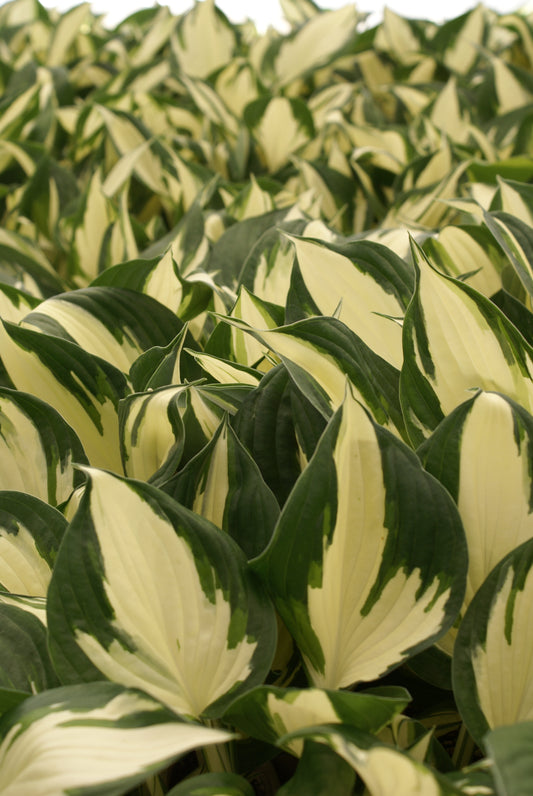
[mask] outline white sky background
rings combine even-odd
[[[431,19],[438,22],[458,16],[476,5],[476,0],[389,0],[359,0],[356,4],[359,11],[373,13],[369,21],[374,23],[378,22],[385,4],[390,8],[405,17]],[[218,7],[223,10],[231,21],[237,23],[249,18],[254,20],[259,30],[264,30],[271,24],[283,31],[283,18],[278,0],[216,0]],[[153,0],[91,0],[91,5],[95,13],[106,13],[108,24],[115,25],[122,19],[137,10],[155,5]],[[485,0],[485,5],[501,13],[514,11],[526,4],[530,7],[532,0]],[[168,5],[173,13],[180,14],[188,10],[194,3],[190,0],[160,0],[159,5]],[[47,8],[53,7],[64,10],[78,4],[79,0],[40,0]],[[317,0],[318,5],[325,9],[339,8],[347,4],[347,0]],[[1,5],[6,0],[0,0]]]

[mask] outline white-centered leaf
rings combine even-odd
[[[77,345],[66,340],[10,324],[0,324],[0,340],[3,364],[17,390],[37,394],[54,408],[75,431],[91,464],[122,472],[118,439],[118,401],[128,393],[129,389],[124,375],[117,369],[105,361],[89,354]]]
[[[58,548],[67,524],[66,520],[60,512],[39,499],[25,493],[2,490],[0,494],[0,588],[16,594],[45,597]]]
[[[333,415],[310,461],[285,504],[271,543],[256,565],[271,590],[279,612],[301,650],[312,683],[323,688],[340,688],[377,678],[418,650],[428,646],[452,624],[463,597],[466,568],[463,533],[457,510],[447,493],[433,478],[421,470],[417,459],[406,446],[374,423],[348,390],[342,407]],[[400,494],[404,498],[392,510]]]
[[[469,564],[463,613],[492,569],[514,548],[533,537],[531,454],[533,443],[533,419],[529,413],[504,396],[494,393],[481,392],[446,417],[431,437],[418,451],[425,468],[441,481],[457,503],[467,540]],[[438,644],[451,653],[456,632],[455,627]]]
[[[400,385],[402,404],[409,433],[414,443],[421,443],[446,415],[469,397],[469,391],[476,389],[501,392],[515,400],[529,411],[533,410],[533,350],[505,315],[488,299],[462,282],[445,276],[434,269],[419,248],[413,243],[413,252],[418,274],[417,288],[404,320],[404,363]]]
[[[244,555],[229,536],[152,487],[91,469],[89,485],[61,547],[49,592],[49,624],[53,661],[67,681],[105,677],[130,686],[140,687],[181,714],[199,716],[206,711],[216,712],[225,702],[260,681],[268,671],[275,644],[275,621],[272,607],[249,576]]]
[[[81,474],[73,469],[73,462],[87,463],[86,457],[78,437],[56,410],[40,399],[26,393],[6,388],[0,388],[0,488],[28,493],[54,506],[65,502],[81,479]]]
[[[196,748],[229,741],[234,735],[225,731],[185,722],[146,694],[126,689],[112,683],[95,683],[54,689],[28,699],[5,716],[0,726],[0,792],[5,796],[66,796],[75,792],[81,796],[97,792],[123,793],[144,781],[149,775],[167,766],[178,757]]]
[[[533,720],[533,635],[531,631],[531,602],[533,598],[533,538],[515,549],[494,568],[474,597],[460,626],[455,645],[452,671],[455,698],[462,716],[473,738],[479,743],[489,729]]]

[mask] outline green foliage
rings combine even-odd
[[[111,31],[85,2],[63,15],[32,0],[12,0],[0,10],[0,794],[166,796],[279,794],[297,796],[530,793],[533,672],[530,628],[533,546],[533,18],[525,12],[500,15],[481,6],[440,26],[385,11],[383,22],[371,30],[353,5],[325,13],[311,0],[282,0],[290,32],[258,34],[251,22],[236,26],[209,0],[176,17],[160,6],[133,14]]]

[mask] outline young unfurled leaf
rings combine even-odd
[[[454,692],[458,707],[472,737],[480,744],[487,730],[533,719],[533,638],[530,631],[531,607],[533,596],[533,539],[530,539],[508,554],[492,571],[474,597],[461,623],[455,644],[452,668]]]
[[[224,714],[224,718],[246,734],[272,744],[277,743],[282,736],[302,728],[319,724],[346,723],[368,732],[377,733],[408,705],[410,698],[406,689],[396,687],[385,687],[356,693],[309,688],[303,689],[259,686],[236,700]],[[303,750],[303,742],[297,741],[287,746],[289,750],[300,757]]]
[[[400,393],[407,427],[413,443],[420,444],[453,409],[467,399],[469,390],[478,389],[501,392],[515,400],[529,411],[533,410],[533,350],[513,325],[493,303],[464,283],[441,274],[432,267],[421,250],[413,243],[413,252],[418,276],[415,294],[406,314],[404,324],[404,363],[400,383]]]
[[[121,401],[119,407],[119,425],[120,445],[124,472],[127,476],[141,480],[164,481],[175,473],[182,456],[185,442],[185,433],[182,419],[187,403],[187,386],[170,386],[131,395]]]
[[[60,413],[78,436],[91,464],[108,468],[118,472],[122,471],[118,438],[118,401],[129,392],[125,376],[116,368],[104,360],[91,355],[72,342],[46,334],[5,323],[0,325],[0,345],[2,361],[13,383],[18,390],[36,393]]]
[[[523,542],[533,537],[533,522],[532,501],[533,487],[531,465],[533,446],[533,417],[509,398],[495,393],[481,392],[455,410],[443,420],[431,437],[417,451],[426,470],[434,475],[448,490],[457,504],[467,539],[469,564],[463,613],[493,568],[512,550]],[[454,627],[448,635],[438,642],[450,653],[456,633]]]
[[[257,465],[237,437],[227,420],[223,420],[212,440],[173,478],[163,485],[163,489],[181,504],[191,509],[230,534],[250,559],[260,554],[269,542],[279,513],[279,506],[273,494],[265,483]]]
[[[344,402],[331,419],[307,467],[300,476],[283,509],[270,545],[255,564],[271,593],[281,617],[301,650],[312,683],[323,688],[342,688],[358,682],[374,680],[436,640],[452,624],[463,600],[466,571],[465,541],[458,512],[449,495],[434,478],[423,471],[413,453],[394,436],[374,424],[348,388]]]
[[[56,410],[39,398],[29,394],[7,388],[0,388],[0,481],[2,489],[26,492],[53,506],[59,505],[66,501],[74,489],[83,479],[81,473],[73,469],[73,463],[87,463],[87,458],[77,435]]]
[[[97,793],[122,794],[144,781],[152,773],[164,768],[181,755],[202,746],[227,742],[233,738],[232,733],[187,722],[144,693],[126,689],[117,684],[100,682],[52,689],[28,699],[5,715],[0,723],[0,792],[7,794],[30,794],[37,796],[64,796],[74,793],[84,796]]]
[[[118,478],[102,471],[88,469],[89,484],[64,540],[55,566],[48,599],[51,656],[63,682],[89,681],[103,677],[145,690],[180,714],[218,716],[231,700],[262,680],[268,671],[275,648],[276,629],[273,608],[248,570],[244,554],[228,535],[149,485]]]

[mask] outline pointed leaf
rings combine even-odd
[[[279,506],[274,496],[263,480],[258,467],[227,422],[223,421],[210,443],[163,487],[164,491],[180,503],[196,512],[230,534],[239,545],[249,559],[259,555],[266,547],[270,539],[279,514]]]
[[[67,525],[67,521],[60,512],[39,499],[21,492],[7,491],[0,491],[0,589],[22,595],[45,596],[59,546]]]
[[[413,254],[418,275],[416,292],[406,314],[404,324],[404,363],[400,383],[401,398],[407,427],[413,443],[420,444],[447,414],[468,398],[468,391],[474,389],[494,390],[508,395],[529,411],[533,410],[533,350],[516,329],[493,303],[464,283],[441,274],[434,269],[419,248],[413,243]]]
[[[175,315],[149,296],[131,290],[107,287],[90,287],[59,295],[42,302],[39,307],[24,318],[24,326],[35,327],[43,331],[75,342],[88,353],[102,358],[126,373],[140,354],[151,347],[166,345],[180,332],[182,325]]]
[[[342,407],[333,415],[310,461],[285,504],[270,545],[255,565],[269,587],[280,615],[300,648],[312,683],[323,688],[342,688],[361,681],[376,679],[437,639],[452,623],[463,599],[466,570],[465,542],[458,512],[446,491],[420,467],[417,458],[404,444],[374,423],[348,390]]]
[[[431,437],[419,448],[418,454],[426,470],[434,475],[448,490],[457,504],[467,539],[469,564],[463,612],[493,568],[507,554],[521,543],[533,537],[533,484],[532,479],[533,417],[509,398],[493,393],[481,392],[455,410],[443,420]],[[456,629],[438,643],[447,642],[446,648],[450,653]]]
[[[244,555],[229,536],[152,487],[91,469],[89,485],[63,542],[49,590],[48,606],[52,659],[63,681],[75,682],[105,677],[130,686],[140,687],[180,713],[192,716],[219,715],[229,701],[263,679],[269,668],[275,645],[275,617],[271,606],[248,572]]]
[[[377,733],[391,721],[394,716],[402,711],[411,699],[406,689],[395,687],[384,687],[369,691],[356,692],[323,690],[316,688],[297,689],[293,688],[284,689],[267,686],[259,686],[236,700],[224,714],[224,719],[245,733],[273,745],[284,735],[302,728],[319,724],[345,723],[370,733]],[[303,742],[297,741],[288,746],[288,750],[300,757],[303,750]]]
[[[104,360],[92,356],[75,344],[53,336],[5,323],[0,326],[0,339],[3,363],[17,390],[35,392],[58,411],[79,437],[90,462],[119,472],[122,471],[118,441],[118,401],[129,392],[124,374]]]
[[[365,404],[379,423],[389,427],[400,434],[404,433],[403,421],[399,407],[399,371],[380,357],[344,324],[333,317],[315,317],[270,330],[253,328],[241,321],[225,318],[227,322],[247,332],[273,351],[281,358],[294,381],[313,406],[327,418],[343,402],[347,375],[357,393],[357,397]]]
[[[458,707],[472,737],[480,744],[486,732],[490,729],[533,719],[533,694],[531,686],[533,679],[533,642],[529,628],[533,590],[533,538],[515,549],[494,568],[474,597],[463,619],[456,639],[452,668],[454,692]]]
[[[0,604],[0,708],[5,694],[7,705],[8,691],[34,694],[59,685],[59,682],[53,668],[48,651],[46,627],[33,615],[19,607],[12,605]]]
[[[82,482],[84,476],[73,468],[73,462],[87,463],[87,459],[78,436],[55,409],[41,399],[20,391],[0,387],[0,477],[2,488],[29,493],[54,506],[66,501],[75,487]]]
[[[229,732],[185,722],[146,694],[109,683],[94,683],[53,689],[29,698],[4,716],[0,725],[0,761],[0,791],[7,793],[31,793],[37,796],[66,796],[75,792],[81,796],[99,793],[118,796],[144,781],[150,774],[166,767],[178,757],[200,746],[227,742],[233,737]]]

